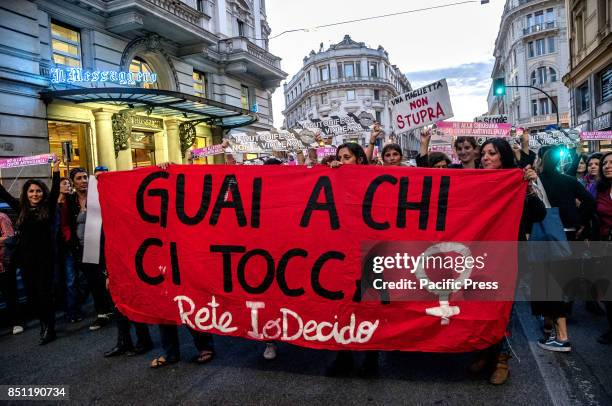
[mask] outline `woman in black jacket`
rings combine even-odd
[[[512,324],[509,321],[506,336],[502,340],[487,351],[482,351],[470,367],[471,372],[479,372],[485,370],[492,360],[495,365],[490,378],[490,383],[497,385],[505,383],[509,375],[509,367],[508,362],[511,357],[511,351],[507,337],[511,335],[508,327]],[[483,169],[509,169],[518,168],[512,148],[506,140],[499,138],[488,138],[481,147],[481,165]],[[526,235],[533,223],[543,221],[546,215],[546,209],[543,203],[529,186],[525,199],[523,211],[519,228],[518,241],[526,241]],[[528,166],[523,169],[525,180],[532,182],[537,179],[537,174]],[[511,313],[510,320],[513,318]]]
[[[59,176],[59,161],[54,163],[51,193],[43,182],[33,179],[25,181],[19,201],[15,198],[0,184],[0,197],[18,213],[17,228],[19,235],[19,242],[15,253],[18,266],[22,271],[30,300],[40,320],[40,346],[55,340],[55,314],[53,302],[53,284],[54,256],[53,219],[55,215],[59,192],[60,174]]]

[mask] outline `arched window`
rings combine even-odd
[[[532,72],[530,77],[532,86],[545,84],[548,83],[552,83],[557,82],[557,73],[555,69],[551,67],[539,67]]]
[[[130,65],[130,72],[139,73],[146,73],[148,74],[155,73],[148,63],[143,59],[139,57],[135,57],[132,61]],[[137,86],[150,89],[158,89],[157,83],[137,82]]]

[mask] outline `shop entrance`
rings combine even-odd
[[[156,163],[155,158],[155,154],[154,133],[150,132],[131,132],[131,148],[133,168],[144,167],[153,165]]]
[[[60,165],[60,170],[61,176],[67,177],[71,168],[82,167],[88,170],[92,169],[88,158],[86,137],[87,131],[87,124],[56,121],[48,121],[48,130],[50,149],[50,153],[54,153],[63,160]]]

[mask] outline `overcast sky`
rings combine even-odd
[[[289,74],[287,81],[302,67],[304,57],[312,50],[318,51],[321,42],[328,48],[330,44],[340,42],[347,33],[357,42],[365,42],[368,47],[376,48],[381,44],[389,53],[390,62],[398,66],[407,76],[414,88],[445,77],[448,81],[456,121],[471,121],[475,117],[487,111],[486,97],[490,84],[494,46],[505,0],[491,0],[489,4],[481,5],[480,1],[439,9],[332,27],[306,32],[288,33],[270,41],[270,52],[282,58],[282,69]],[[289,29],[313,27],[347,20],[393,13],[457,2],[461,0],[411,0],[407,1],[389,0],[265,0],[268,22],[272,29],[271,37]],[[282,86],[273,95],[274,121],[276,127],[281,127],[283,119],[284,100]]]

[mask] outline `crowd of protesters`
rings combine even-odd
[[[107,288],[107,280],[103,254],[99,264],[88,264],[83,261],[89,180],[87,171],[81,167],[71,170],[68,178],[60,178],[58,161],[54,165],[51,191],[42,181],[27,180],[22,187],[20,199],[16,199],[0,185],[0,197],[18,214],[14,225],[6,214],[0,213],[0,290],[7,304],[7,313],[15,335],[24,332],[25,315],[20,314],[17,297],[17,268],[21,273],[33,313],[40,322],[40,345],[48,344],[56,339],[55,328],[56,311],[61,304],[68,323],[80,323],[83,319],[82,308],[90,293],[94,304],[95,318],[88,329],[96,330],[106,325],[114,315],[117,327],[117,343],[103,356],[138,355],[149,352],[154,346],[147,325],[131,322],[114,307]],[[525,196],[516,197],[524,200],[524,210],[520,222],[518,241],[528,240],[532,225],[543,221],[547,214],[546,207],[558,208],[567,241],[591,240],[612,241],[612,152],[580,155],[561,146],[543,147],[536,153],[529,149],[529,134],[525,130],[519,143],[512,145],[504,138],[489,138],[480,146],[474,137],[457,137],[452,145],[459,162],[455,164],[445,153],[429,150],[432,130],[426,129],[421,132],[421,148],[415,164],[421,167],[489,170],[521,168],[529,185]],[[375,122],[367,148],[351,142],[337,146],[335,155],[318,158],[315,150],[297,154],[294,160],[303,165],[326,165],[332,168],[348,165],[410,166],[399,144],[386,143],[378,157],[374,157],[375,146],[383,134],[379,125]],[[571,352],[567,319],[571,313],[571,301],[532,302],[532,312],[543,319],[545,335],[538,343],[541,349],[559,352]],[[511,350],[507,334],[503,340],[489,349],[478,353],[469,369],[474,372],[490,369],[490,383],[502,384],[507,380]],[[159,368],[180,361],[178,326],[159,325],[163,354],[152,360],[150,367]],[[197,363],[208,363],[215,357],[212,334],[189,330],[198,352]],[[607,314],[610,329],[597,339],[602,345],[612,344],[612,301],[599,302],[595,298],[586,304],[591,311]],[[340,351],[326,373],[333,376],[347,374],[353,367],[353,354],[349,351]],[[378,367],[378,351],[368,351],[360,371],[364,375],[375,375]],[[276,358],[276,345],[268,341],[263,355],[267,359]],[[560,268],[578,266],[573,260],[557,263]],[[230,154],[225,154],[226,165],[236,165],[236,159]],[[271,157],[264,163],[279,165],[284,161],[277,157]],[[136,332],[136,345],[132,341],[131,326]],[[94,175],[109,169],[97,166]],[[562,153],[567,154],[566,165],[561,162]]]

